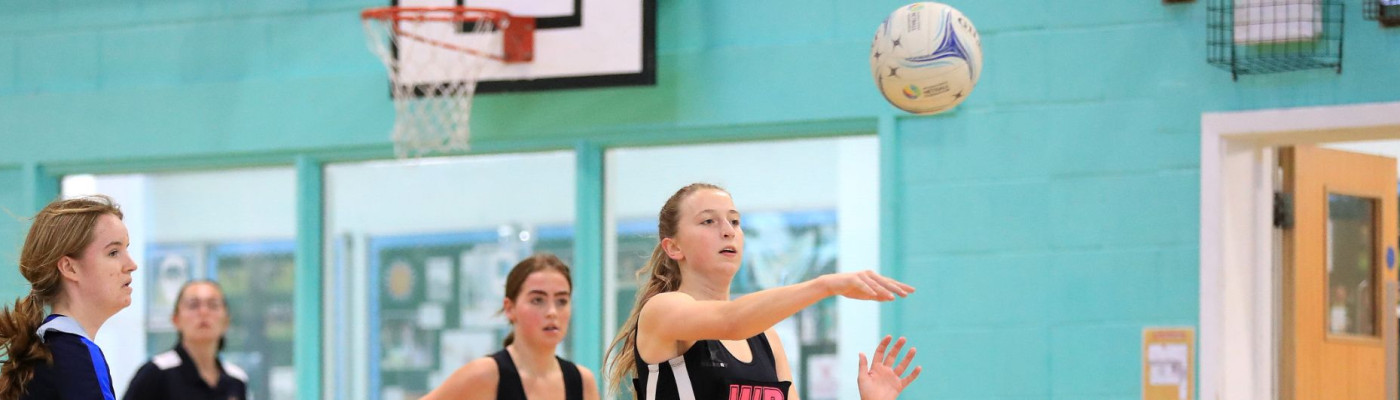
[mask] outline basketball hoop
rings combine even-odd
[[[533,42],[534,18],[513,16],[501,10],[463,7],[381,7],[364,10],[361,15],[369,46],[385,65],[392,85],[391,94],[397,112],[392,136],[398,158],[467,150],[471,104],[477,83],[483,72],[504,63],[530,62],[533,58]]]

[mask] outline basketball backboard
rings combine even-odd
[[[389,5],[403,7],[442,7],[461,6],[499,9],[517,16],[536,17],[533,58],[530,62],[505,64],[482,70],[476,93],[640,85],[655,85],[655,27],[656,15],[655,0],[392,0]],[[417,79],[410,77],[408,84],[433,86],[444,83],[440,78],[428,77]],[[438,33],[444,36],[436,39],[449,43],[455,42],[454,36],[467,35],[465,28]],[[396,55],[411,63],[413,54],[404,52]]]

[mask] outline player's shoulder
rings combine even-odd
[[[655,294],[642,306],[644,310],[648,307],[668,307],[683,303],[691,302],[695,301],[694,297],[686,293],[678,291],[672,291]]]
[[[495,360],[488,356],[473,360],[460,367],[449,376],[436,388],[422,399],[428,400],[449,399],[488,399],[496,397],[498,381],[500,377]]]
[[[183,364],[183,361],[179,355],[175,350],[171,350],[155,355],[148,364],[160,370],[168,370],[178,367]]]
[[[594,372],[590,369],[582,365],[574,364],[578,370],[579,373],[582,379],[585,384],[591,384],[594,382],[595,378]]]
[[[237,380],[246,384],[248,381],[248,374],[239,366],[230,362],[225,361],[221,361],[221,365],[224,370],[224,373]]]
[[[462,383],[473,385],[490,385],[493,387],[497,384],[500,378],[500,374],[496,360],[488,356],[476,359],[459,368],[450,379],[458,380]]]
[[[89,346],[90,341],[80,335],[59,331],[50,331],[45,333],[44,340],[44,344],[55,358],[56,363],[62,361],[68,361],[69,359],[80,360],[91,362],[93,358],[95,344]]]
[[[584,399],[596,399],[600,398],[598,391],[598,384],[593,371],[581,365],[576,365],[584,391]]]
[[[687,313],[686,307],[695,303],[695,298],[688,294],[676,291],[655,294],[643,304],[638,312],[638,322],[640,331],[645,332],[659,328],[681,315]]]

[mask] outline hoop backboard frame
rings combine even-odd
[[[389,5],[403,7],[434,6],[455,6],[497,8],[518,15],[535,17],[535,58],[532,62],[505,66],[498,71],[484,73],[476,87],[476,93],[522,92],[629,86],[648,86],[656,84],[656,0],[559,0],[539,1],[523,6],[507,0],[391,0]],[[435,81],[415,82],[416,93],[428,93],[430,88],[440,87],[448,83]],[[457,32],[471,32],[469,24],[463,24]],[[546,3],[537,10],[524,9]],[[569,12],[558,12],[567,8]]]

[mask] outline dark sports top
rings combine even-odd
[[[497,400],[526,400],[525,392],[517,369],[512,358],[507,350],[503,349],[490,356],[495,360],[500,377],[497,386]],[[571,362],[556,356],[564,381],[566,400],[583,400],[583,388],[581,374],[577,366]]]
[[[52,399],[92,399],[115,400],[108,365],[100,348],[90,340],[82,327],[74,320],[64,315],[52,314],[45,318],[45,322],[35,332],[53,356],[53,364],[41,363],[36,367],[33,378],[25,385],[26,393],[20,398],[25,400]]]
[[[703,340],[695,342],[684,354],[658,364],[647,364],[642,360],[638,351],[634,350],[638,377],[633,382],[638,400],[695,400],[699,399],[760,400],[786,400],[791,381],[778,381],[774,353],[764,333],[745,339],[751,350],[752,360],[746,363],[738,360],[717,340]]]
[[[217,384],[211,387],[200,375],[199,371],[183,346],[177,343],[173,349],[156,355],[136,372],[123,396],[123,400],[161,400],[190,399],[247,400],[247,373],[232,363],[216,360],[220,370]]]

